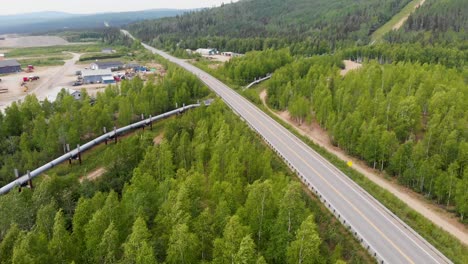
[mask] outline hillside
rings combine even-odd
[[[437,43],[449,45],[466,42],[468,39],[468,6],[465,0],[426,0],[424,5],[417,9],[414,13],[410,15],[407,21],[399,31],[391,32],[385,36],[386,40],[393,43],[398,42],[407,42],[431,44]]]
[[[49,13],[51,12],[29,14],[10,16],[0,16],[0,34],[15,33],[37,33],[60,29],[67,29],[100,28],[105,26],[104,23],[106,22],[113,26],[119,26],[147,19],[154,19],[178,15],[186,12],[186,10],[166,9],[157,9],[155,10],[137,11],[133,12],[107,13],[88,15],[81,15],[62,13]]]
[[[359,43],[366,44],[369,40],[369,35],[403,8],[411,0],[396,0],[386,1],[370,0],[350,2],[346,0],[261,0],[254,1],[244,0],[231,4],[227,4],[220,7],[189,13],[175,17],[132,24],[128,28],[141,39],[148,42],[154,39],[153,44],[160,46],[169,46],[181,42],[179,47],[188,48],[208,45],[219,48],[228,48],[239,51],[264,48],[262,43],[258,44],[261,38],[274,38],[269,44],[263,45],[277,46],[279,41],[289,43],[306,40],[317,42],[324,40],[330,42],[332,46]],[[246,43],[246,39],[251,39],[254,44]]]

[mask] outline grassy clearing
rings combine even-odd
[[[51,57],[36,58],[28,59],[21,59],[17,61],[24,67],[25,65],[44,66],[60,66],[64,65],[66,59],[71,59],[66,56],[58,57],[55,56]]]
[[[374,43],[382,41],[383,36],[387,33],[391,31],[400,21],[411,14],[421,2],[425,1],[423,0],[414,0],[409,3],[398,13],[390,20],[377,30],[371,35],[371,43]]]
[[[79,45],[69,45],[49,47],[22,48],[12,49],[7,52],[5,56],[12,58],[16,57],[39,56],[49,55],[50,56],[61,54],[65,51],[70,52],[82,53],[89,52],[96,52],[101,51],[104,46],[103,44],[81,44]]]
[[[85,54],[80,57],[80,61],[88,61],[103,60],[114,59],[122,57],[126,55],[121,53],[108,54],[104,54],[99,52],[100,53],[89,53]]]

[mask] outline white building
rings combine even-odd
[[[82,95],[81,92],[81,91],[72,90],[70,89],[66,89],[69,94],[74,97],[75,100],[81,100]]]
[[[83,81],[84,84],[88,84],[103,83],[103,78],[108,77],[113,77],[112,71],[109,69],[105,69],[107,70],[86,70],[82,71],[82,75]]]
[[[205,49],[199,48],[201,49],[198,49],[194,52],[205,56],[220,54],[219,53],[216,49],[210,48]]]
[[[124,64],[122,62],[118,61],[111,61],[101,62],[97,61],[95,62],[90,64],[90,68],[93,70],[105,70],[103,69],[117,70],[123,68]]]

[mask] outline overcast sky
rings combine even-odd
[[[5,15],[44,11],[62,11],[72,13],[95,13],[142,10],[160,8],[172,8],[183,9],[218,6],[222,3],[230,3],[232,0],[124,0],[126,1],[118,0],[18,0],[14,1],[0,0],[2,2],[4,1],[8,3],[2,3],[0,10],[0,15]],[[234,2],[238,0],[233,0]]]

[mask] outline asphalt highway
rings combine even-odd
[[[298,138],[254,105],[214,77],[183,60],[174,57],[164,52],[144,44],[143,45],[149,50],[175,63],[196,75],[228,105],[253,129],[266,141],[277,154],[281,156],[288,166],[299,175],[301,179],[320,199],[337,218],[340,222],[344,224],[379,263],[452,263],[447,258],[379,202],[333,165],[322,157]]]

